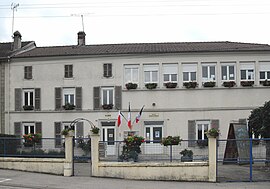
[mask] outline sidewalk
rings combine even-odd
[[[33,173],[17,171],[9,170],[0,170],[0,189],[4,188],[8,189],[15,188],[20,188],[24,189],[29,188],[41,189],[45,188],[50,189],[89,189],[87,188],[96,189],[151,189],[155,188],[160,189],[180,189],[213,189],[219,188],[250,189],[254,188],[259,189],[264,189],[269,187],[270,182],[259,182],[251,183],[247,182],[241,183],[215,183],[193,182],[179,182],[157,181],[138,181],[134,180],[114,179],[106,178],[84,177],[79,176],[75,177],[68,177],[58,176],[46,174]]]

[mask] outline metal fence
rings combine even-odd
[[[270,181],[270,159],[269,154],[267,154],[267,144],[268,142],[270,147],[270,139],[243,139],[239,140],[231,139],[226,140],[218,140],[217,153],[217,173],[218,181],[226,181],[230,182],[245,181]]]
[[[191,161],[195,162],[200,161],[208,161],[208,145],[189,145],[190,142],[195,143],[198,141],[182,140],[179,145],[172,145],[164,146],[158,141],[147,141],[141,144],[140,149],[141,153],[138,153],[138,159],[135,160],[141,162],[146,161],[169,162]],[[135,161],[131,154],[131,158],[123,158],[125,145],[124,141],[101,141],[99,145],[100,161]],[[184,160],[183,156],[179,153],[186,149],[192,151],[192,157]]]
[[[64,139],[54,138],[43,138],[38,142],[31,144],[25,142],[25,139],[17,138],[0,138],[0,157],[31,157],[40,158],[44,157],[49,158],[65,158],[64,143]]]

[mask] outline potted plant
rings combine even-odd
[[[128,82],[130,83],[126,83],[125,85],[128,90],[132,89],[136,89],[138,85],[136,83]]]
[[[161,143],[161,144],[165,146],[174,145],[179,145],[179,144],[181,141],[180,136],[169,136],[162,138]]]
[[[168,82],[163,84],[167,87],[165,88],[176,88],[177,84],[178,83]]]
[[[225,87],[226,87],[230,88],[235,86],[236,85],[235,81],[224,81],[222,85]]]
[[[192,88],[196,88],[198,84],[197,83],[196,81],[192,81],[188,82],[184,82],[183,85],[185,87],[188,89]]]
[[[147,89],[155,89],[157,87],[157,83],[146,83],[145,86]]]
[[[32,133],[23,135],[24,141],[24,146],[27,147],[31,147],[35,145],[35,144],[40,142],[41,140],[42,135],[40,133],[34,134],[30,134]]]
[[[145,141],[144,137],[139,136],[135,135],[131,136],[128,136],[128,137],[124,139],[124,144],[122,153],[119,157],[120,162],[121,161],[125,161],[123,160],[129,161],[129,159],[133,159],[134,162],[137,162],[138,160],[138,156],[141,152],[140,145],[141,147],[141,144],[145,142]]]
[[[193,151],[191,150],[185,149],[181,151],[180,154],[182,155],[181,158],[181,162],[192,162],[193,160]]]
[[[70,128],[67,128],[63,130],[62,129],[61,134],[65,136],[69,135],[70,136],[74,136],[74,130]]]
[[[108,110],[113,108],[113,104],[103,104],[102,107],[104,110]]]
[[[216,82],[212,81],[207,81],[209,82],[204,82],[203,85],[205,87],[215,87],[216,86]]]
[[[67,103],[62,107],[66,110],[74,110],[75,109],[75,105],[73,104]]]
[[[99,134],[99,130],[100,130],[98,127],[94,126],[91,127],[91,132],[94,134]]]
[[[24,104],[23,109],[27,111],[28,110],[34,110],[34,106],[32,105],[25,105]]]
[[[241,86],[245,87],[249,87],[254,85],[254,81],[241,81]]]
[[[220,135],[220,131],[219,130],[215,128],[212,128],[205,132],[205,133],[209,139],[210,136],[211,137],[218,137]]]
[[[267,79],[263,81],[260,81],[260,84],[264,86],[270,86],[270,80],[267,80]]]

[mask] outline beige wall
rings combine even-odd
[[[25,171],[31,172],[46,173],[54,174],[59,175],[64,175],[64,165],[65,159],[39,158],[16,158],[0,157],[0,168],[3,169],[9,169]]]
[[[138,55],[108,56],[100,57],[96,56],[88,57],[70,57],[23,59],[13,59],[9,69],[7,65],[6,68],[11,77],[5,80],[11,83],[6,82],[6,97],[6,133],[14,133],[13,123],[17,121],[41,121],[43,128],[43,137],[54,137],[53,128],[55,121],[71,121],[79,117],[83,117],[99,125],[101,120],[115,121],[118,113],[116,110],[104,111],[105,110],[93,111],[93,86],[122,86],[122,110],[127,118],[127,113],[128,103],[131,103],[132,116],[133,120],[141,107],[145,105],[142,120],[139,124],[135,124],[133,128],[144,135],[143,121],[148,120],[164,121],[164,134],[180,134],[182,138],[187,139],[187,126],[188,120],[205,120],[218,119],[220,122],[221,138],[226,138],[229,124],[232,120],[236,120],[248,117],[252,109],[262,105],[264,102],[269,100],[270,87],[263,87],[259,85],[258,76],[258,61],[270,61],[270,55],[262,53],[204,53],[196,54],[192,54],[148,55]],[[182,87],[182,64],[198,62],[197,76],[199,84],[201,85],[201,62],[217,62],[217,79],[218,87],[208,89],[201,87],[194,89],[186,89]],[[54,111],[54,87],[82,87],[82,111]],[[41,88],[41,111],[37,112],[14,112],[14,88]],[[225,62],[228,61],[236,61],[237,73],[237,87],[230,89],[221,86],[220,73],[220,62]],[[239,65],[239,61],[253,61],[256,63],[255,70],[255,85],[251,88],[244,88],[240,86]],[[159,85],[157,89],[150,91],[146,89],[143,84],[143,65],[148,63],[159,63]],[[162,78],[162,63],[177,63],[179,72],[178,85],[177,89],[166,89],[163,85]],[[125,64],[139,64],[140,70],[139,76],[140,80],[138,89],[130,91],[126,90],[124,84],[124,72],[123,68]],[[113,63],[113,78],[103,78],[103,63]],[[73,64],[74,68],[74,79],[64,79],[64,64]],[[23,67],[33,65],[33,80],[23,80]],[[116,128],[118,139],[122,138],[121,132],[128,130],[125,121],[120,128]],[[88,134],[90,127],[85,122],[84,135]],[[154,102],[157,106],[151,106]]]

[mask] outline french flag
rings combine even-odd
[[[144,108],[144,106],[143,106],[140,111],[136,117],[136,123],[138,123],[142,115],[142,112]]]
[[[128,126],[131,130],[132,128],[131,121],[131,117],[130,104],[129,104],[128,117]]]
[[[119,109],[119,112],[117,120],[117,125],[119,128],[122,122],[122,119],[123,115],[121,111]]]

